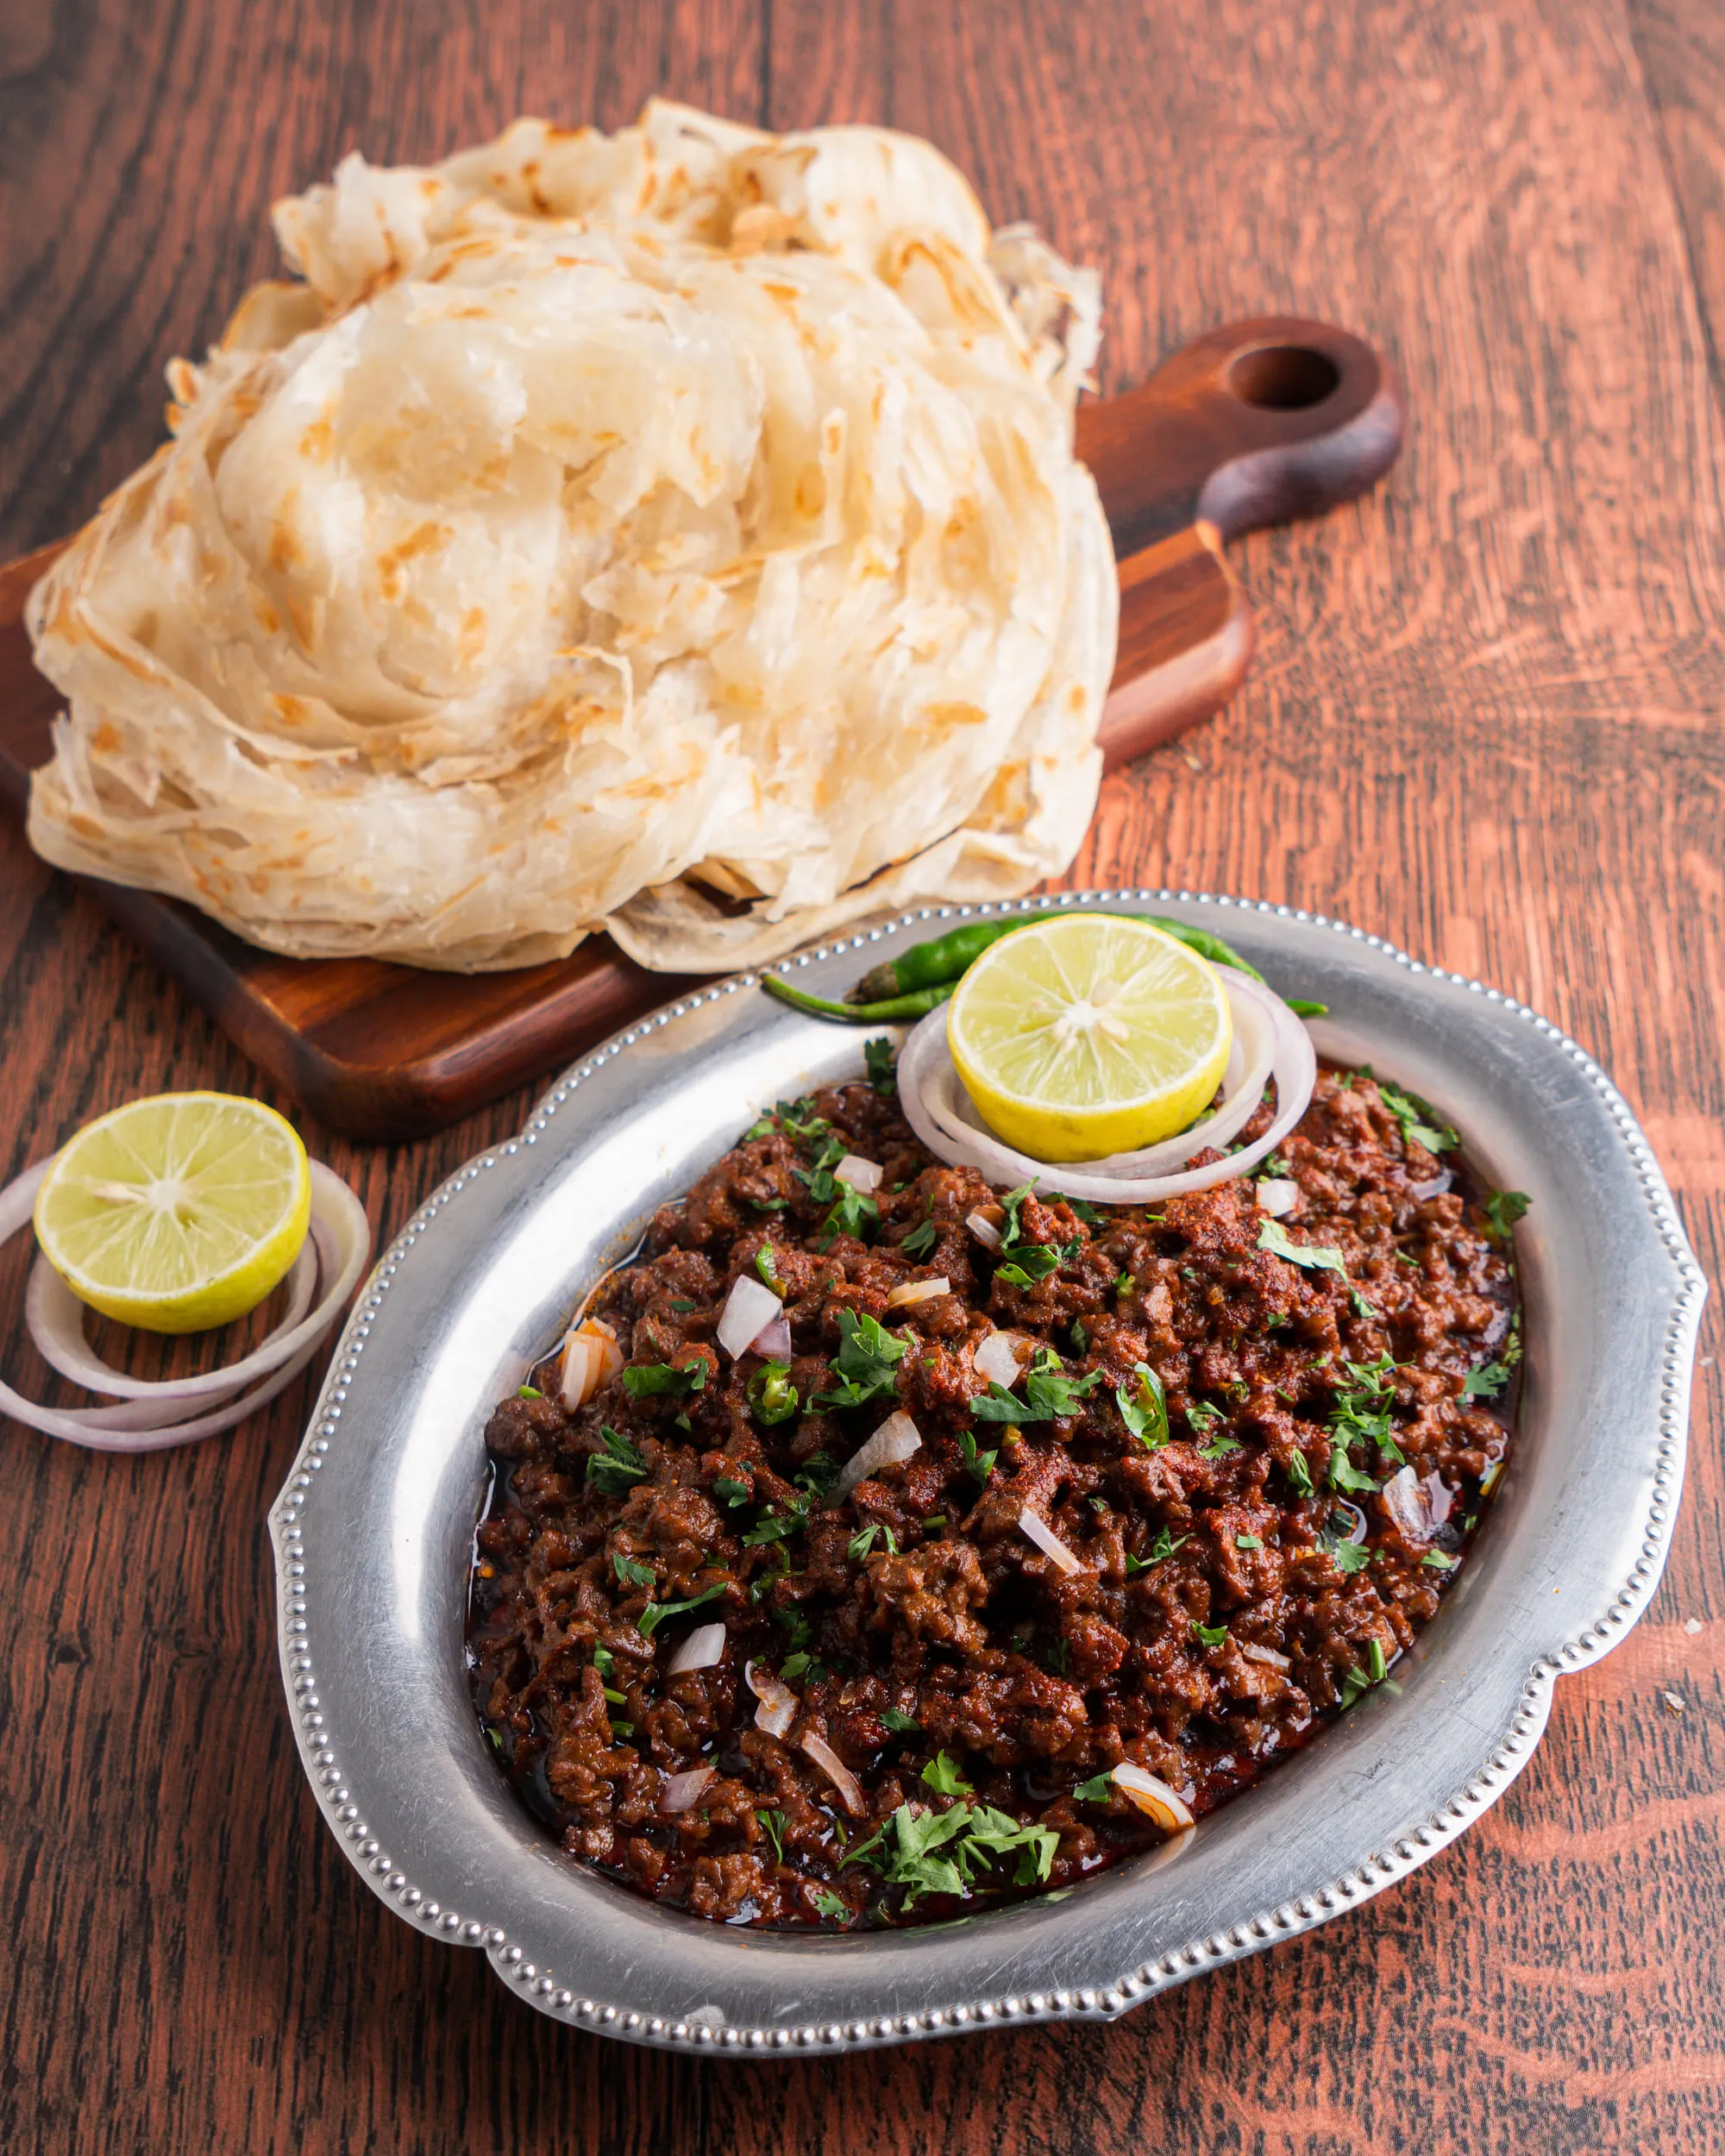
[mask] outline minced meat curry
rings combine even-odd
[[[1509,1243],[1516,1202],[1473,1186],[1431,1112],[1366,1074],[1325,1070],[1295,1133],[1248,1179],[1144,1207],[1101,1208],[992,1189],[976,1171],[943,1166],[913,1136],[878,1055],[873,1079],[781,1105],[654,1221],[638,1257],[603,1282],[590,1310],[613,1331],[626,1367],[575,1410],[562,1405],[555,1358],[487,1426],[493,1480],[475,1544],[467,1657],[482,1727],[522,1797],[574,1857],[658,1901],[714,1921],[831,1929],[920,1921],[1065,1885],[1151,1848],[1238,1792],[1371,1690],[1437,1609],[1506,1453],[1520,1343]],[[738,1279],[762,1282],[781,1298],[790,1353],[728,1356],[715,1334]],[[838,1495],[843,1468],[895,1411],[920,1443]],[[713,1626],[706,1667],[668,1670],[696,1630]],[[848,1155],[882,1170],[872,1194],[833,1175]],[[1141,1810],[1113,1770],[1170,1796]],[[940,1278],[947,1291],[894,1305],[893,1290]],[[1241,1143],[1270,1126],[1262,1106]]]

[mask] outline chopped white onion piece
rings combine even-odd
[[[1228,999],[1242,1052],[1237,1084],[1231,1058],[1221,1108],[1176,1137],[1151,1147],[1071,1166],[1037,1161],[1008,1146],[988,1131],[956,1073],[947,1041],[945,1010],[937,1010],[915,1025],[898,1059],[900,1102],[917,1134],[937,1156],[952,1165],[974,1166],[1000,1188],[1028,1181],[1041,1194],[1120,1205],[1143,1203],[1208,1188],[1245,1175],[1280,1144],[1306,1112],[1315,1083],[1316,1058],[1307,1029],[1275,993],[1234,968],[1220,968],[1218,974]],[[1276,1116],[1261,1138],[1206,1167],[1186,1169],[1182,1164],[1204,1148],[1226,1148],[1245,1125],[1273,1078],[1276,1089]],[[978,1233],[980,1216],[973,1213],[967,1225]],[[980,1238],[997,1249],[998,1232]]]
[[[1411,1466],[1404,1464],[1383,1487],[1380,1498],[1392,1522],[1410,1539],[1429,1540],[1433,1525],[1429,1496]]]
[[[1082,1570],[1081,1561],[1063,1540],[1032,1507],[1026,1506],[1019,1516],[1018,1524],[1022,1532],[1050,1557],[1062,1572],[1070,1575]]]
[[[999,1250],[1002,1240],[1000,1229],[979,1211],[974,1211],[967,1216],[965,1225],[980,1243],[991,1251]]]
[[[0,1413],[46,1434],[101,1451],[133,1452],[160,1450],[198,1440],[230,1427],[278,1395],[310,1362],[358,1281],[370,1251],[370,1232],[363,1206],[346,1184],[319,1163],[310,1163],[311,1208],[310,1238],[289,1275],[287,1313],[257,1347],[233,1363],[198,1376],[157,1382],[127,1377],[92,1354],[83,1338],[84,1308],[58,1275],[39,1258],[27,1294],[26,1325],[51,1366],[118,1401],[95,1408],[48,1409],[0,1383]],[[0,1192],[0,1244],[29,1224],[37,1191],[53,1163],[41,1162]],[[314,1280],[321,1293],[309,1309]]]
[[[691,1808],[715,1777],[717,1771],[712,1765],[705,1765],[669,1777],[661,1790],[661,1808],[666,1814],[674,1814]]]
[[[760,1280],[746,1274],[740,1275],[732,1286],[717,1327],[718,1343],[733,1360],[742,1357],[763,1331],[782,1314],[780,1299]]]
[[[1280,1218],[1289,1213],[1299,1201],[1301,1192],[1297,1183],[1289,1179],[1264,1179],[1256,1184],[1257,1202],[1260,1209],[1273,1217]]]
[[[1125,1761],[1112,1769],[1112,1781],[1133,1804],[1170,1833],[1194,1827],[1194,1816],[1181,1796],[1167,1784],[1133,1762]]]
[[[1264,1666],[1284,1671],[1291,1667],[1290,1658],[1266,1645],[1241,1642],[1239,1645],[1239,1651],[1245,1658]]]
[[[572,1409],[581,1407],[622,1369],[624,1359],[613,1329],[603,1320],[589,1318],[570,1331],[564,1342],[560,1382],[565,1406]]]
[[[863,1793],[855,1777],[823,1737],[812,1733],[800,1739],[800,1749],[829,1776],[848,1810],[856,1817],[865,1817],[868,1807]]]
[[[1001,1331],[992,1331],[972,1355],[972,1365],[977,1375],[988,1382],[1009,1388],[1017,1380],[1019,1365],[1012,1335]]]
[[[1426,1492],[1433,1525],[1440,1526],[1446,1523],[1455,1505],[1454,1498],[1438,1471],[1434,1469],[1424,1477],[1421,1486]]]
[[[798,1696],[771,1671],[751,1661],[745,1664],[744,1681],[759,1702],[755,1718],[756,1727],[774,1737],[783,1738],[791,1727],[801,1705]]]
[[[834,1499],[843,1499],[860,1482],[887,1464],[907,1459],[919,1449],[922,1442],[917,1426],[906,1413],[898,1410],[885,1420],[846,1463],[833,1485]]]
[[[721,1621],[700,1626],[692,1632],[674,1653],[667,1668],[668,1677],[716,1666],[724,1657],[726,1638],[726,1626]]]
[[[1446,1192],[1451,1188],[1453,1179],[1452,1170],[1443,1169],[1431,1178],[1409,1186],[1408,1195],[1416,1202],[1422,1202]]]
[[[951,1292],[950,1281],[945,1275],[937,1275],[918,1281],[900,1283],[890,1292],[887,1302],[887,1308],[906,1307]]]
[[[752,1344],[755,1352],[770,1361],[788,1363],[794,1351],[790,1325],[781,1310],[780,1315],[757,1335]]]
[[[881,1165],[857,1156],[846,1153],[831,1170],[835,1181],[843,1182],[862,1194],[870,1194],[878,1188],[883,1179],[884,1170]]]

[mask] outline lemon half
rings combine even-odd
[[[948,1038],[957,1072],[988,1127],[1007,1144],[1038,1161],[1078,1162],[1148,1146],[1183,1130],[1210,1102],[1226,1068],[1233,1035],[1230,1007],[1216,969],[1174,938],[1143,921],[1077,914],[1057,916],[1007,936],[987,950],[964,975],[948,1009]]]
[[[58,1155],[38,1194],[33,1220],[42,1252],[81,1300],[122,1323],[160,1333],[182,1333],[221,1326],[257,1306],[285,1276],[305,1240],[310,1214],[310,1175],[304,1148],[291,1125],[277,1112],[250,1100],[205,1092],[151,1096],[111,1112],[79,1131]]]

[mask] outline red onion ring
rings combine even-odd
[[[311,1163],[311,1224],[308,1244],[291,1272],[289,1311],[264,1342],[241,1360],[221,1369],[180,1380],[153,1382],[126,1377],[94,1355],[83,1340],[82,1305],[41,1260],[27,1295],[26,1316],[33,1338],[52,1367],[94,1390],[122,1396],[118,1405],[85,1409],[52,1409],[29,1401],[0,1382],[0,1413],[46,1434],[100,1451],[139,1452],[191,1443],[230,1427],[279,1394],[309,1363],[358,1282],[370,1252],[370,1232],[361,1204],[347,1185],[319,1163]],[[52,1161],[28,1169],[0,1194],[0,1243],[30,1224],[38,1190]],[[325,1290],[308,1312],[314,1269]],[[56,1285],[73,1307],[70,1323]]]
[[[1303,1115],[1315,1084],[1316,1058],[1307,1029],[1274,992],[1233,969],[1220,974],[1230,1001],[1245,1067],[1215,1114],[1151,1148],[1071,1165],[1038,1162],[1008,1146],[985,1129],[957,1073],[947,1041],[947,1012],[943,1006],[916,1025],[899,1056],[899,1095],[907,1119],[925,1146],[950,1165],[975,1166],[997,1185],[1030,1183],[1041,1194],[1066,1195],[1096,1203],[1138,1204],[1212,1187],[1245,1175],[1278,1144]],[[1252,1144],[1207,1167],[1181,1171],[1181,1163],[1205,1148],[1226,1145],[1251,1117],[1272,1077],[1276,1084],[1277,1113],[1268,1131]]]

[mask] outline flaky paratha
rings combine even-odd
[[[109,501],[31,596],[36,661],[70,700],[30,801],[32,843],[61,866],[184,897],[254,942],[293,955],[364,954],[467,971],[560,956],[600,926],[648,965],[689,971],[760,962],[860,913],[914,899],[1016,894],[1070,862],[1092,812],[1101,766],[1094,736],[1115,648],[1116,589],[1109,538],[1090,477],[1072,457],[1072,408],[1097,342],[1097,285],[1020,228],[994,234],[963,179],[926,143],[867,128],[774,136],[659,102],[615,136],[521,121],[493,143],[423,171],[343,162],[332,182],[276,206],[275,229],[299,281],[257,287],[204,366],[173,364],[172,440]]]

